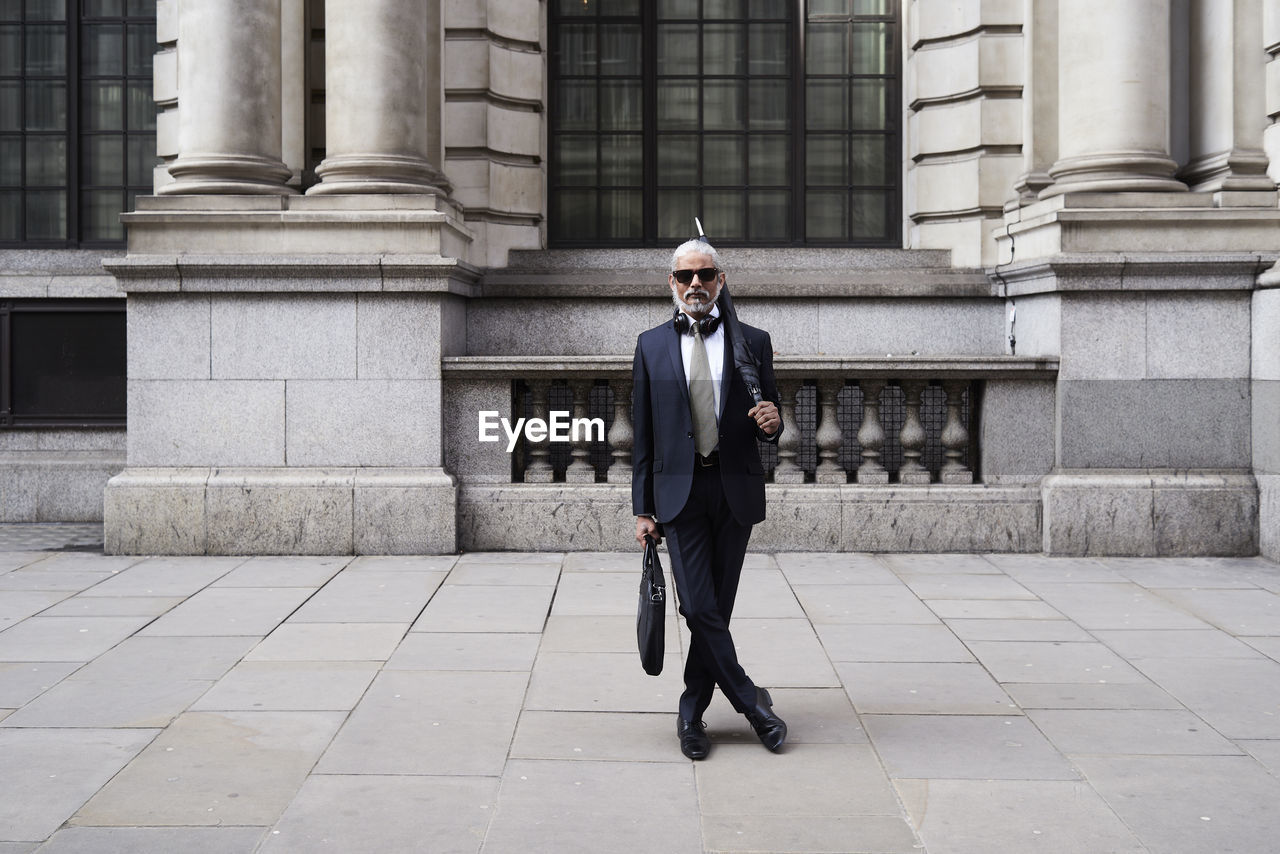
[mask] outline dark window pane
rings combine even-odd
[[[27,191],[26,196],[25,214],[26,218],[27,238],[31,240],[66,240],[66,227],[67,207],[65,191]]]
[[[674,81],[658,81],[658,130],[698,130],[698,82],[691,80],[676,80]]]
[[[785,191],[766,191],[754,190],[749,195],[749,239],[755,241],[790,241],[790,215],[789,194]]]
[[[582,0],[559,0],[557,8],[562,16],[592,16],[596,14],[597,10],[597,4],[589,2],[584,3]]]
[[[82,181],[86,186],[121,185],[125,184],[124,165],[124,137],[113,135],[111,136],[90,136],[82,139]]]
[[[688,24],[668,24],[658,26],[657,53],[657,62],[658,74],[666,76],[698,74],[698,29],[696,25]]]
[[[808,10],[811,17],[819,15],[849,15],[849,0],[809,0],[808,5]]]
[[[761,191],[757,190],[749,194],[749,229],[748,238],[753,241],[787,242],[791,240],[791,215],[790,192],[782,190]]]
[[[635,16],[640,14],[640,0],[599,0],[600,14],[603,16]]]
[[[82,191],[80,216],[82,233],[82,239],[89,241],[101,241],[120,240],[124,238],[124,229],[118,218],[124,203],[124,191],[114,190]]]
[[[21,155],[22,143],[21,137],[5,137],[0,139],[0,185],[18,186],[22,185],[22,159]]]
[[[82,73],[89,76],[115,75],[124,74],[123,41],[124,28],[117,24],[101,24],[83,27],[81,38]]]
[[[809,129],[818,130],[826,129],[839,130],[847,130],[849,119],[848,115],[849,85],[847,80],[811,79],[806,84],[806,124]]]
[[[883,79],[852,79],[853,102],[852,127],[859,129],[883,129],[887,127],[888,118],[887,111],[887,81]]]
[[[744,195],[741,191],[708,190],[704,192],[701,219],[708,232],[723,240],[743,240],[746,235]]]
[[[125,312],[24,312],[11,314],[13,365],[13,409],[16,416],[124,415],[126,393]]]
[[[600,84],[601,109],[600,124],[601,130],[638,131],[643,127],[643,97],[642,86],[639,81],[608,80]]]
[[[154,179],[154,169],[157,164],[155,149],[156,145],[154,135],[146,134],[144,135],[130,135],[128,139],[128,164],[127,183],[131,186],[150,186]]]
[[[567,76],[595,74],[597,61],[596,27],[594,23],[576,23],[560,26],[558,43],[560,48],[559,74]]]
[[[743,136],[734,136],[707,136],[703,138],[704,153],[703,158],[704,167],[703,176],[703,183],[707,185],[745,185],[745,141]]]
[[[811,75],[820,74],[846,74],[848,69],[846,35],[847,25],[843,23],[810,23],[807,27],[806,52],[806,73]]]
[[[0,75],[17,76],[21,74],[21,28],[16,25],[0,25]]]
[[[596,228],[599,220],[597,211],[596,194],[595,190],[562,190],[557,195],[554,220],[559,239],[571,241],[594,240],[597,236]]]
[[[709,75],[741,75],[745,73],[746,61],[746,36],[745,27],[740,24],[706,24],[703,28],[703,62],[702,73]]]
[[[65,21],[66,5],[65,0],[25,0],[26,16],[27,21]]]
[[[852,184],[882,184],[891,182],[889,171],[889,154],[886,143],[889,138],[883,135],[856,135],[851,138],[850,164],[852,169]]]
[[[66,126],[66,93],[65,84],[59,81],[28,80],[26,84],[25,125],[27,130],[64,130]]]
[[[743,0],[703,0],[703,17],[709,19],[739,18],[743,16]]]
[[[806,231],[809,238],[819,240],[847,240],[847,195],[843,192],[830,192],[809,190],[807,194],[806,207]]]
[[[561,135],[555,141],[557,161],[559,165],[557,180],[559,184],[595,186],[598,182],[596,158],[596,135]]]
[[[149,130],[155,130],[155,109],[152,97],[152,85],[150,80],[144,81],[130,81],[128,85],[128,129],[132,131]]]
[[[733,80],[703,80],[703,126],[705,130],[734,130],[741,131],[746,129],[745,112],[745,85],[743,81]]]
[[[128,54],[127,73],[131,75],[149,75],[152,69],[154,55],[157,48],[155,33],[155,28],[153,24],[129,24],[128,29]]]
[[[66,27],[58,25],[27,25],[25,39],[26,52],[25,59],[25,70],[27,74],[40,75],[60,75],[66,73]]]
[[[658,0],[658,18],[697,18],[699,13],[699,0]]]
[[[127,7],[127,14],[130,16],[155,18],[156,0],[128,0]]]
[[[21,9],[22,5],[21,0],[0,0],[0,20],[7,20],[16,21],[21,20]]]
[[[790,50],[787,41],[787,26],[783,24],[751,24],[749,35],[749,49],[748,72],[753,75],[787,75],[790,58]]]
[[[124,14],[124,0],[83,0],[84,14],[89,17],[115,17]]]
[[[658,170],[658,184],[665,186],[688,186],[697,183],[697,169],[698,137],[691,135],[664,135],[659,136],[657,140]]]
[[[784,185],[789,182],[790,154],[789,141],[786,136],[778,135],[762,136],[752,135],[749,142],[749,180],[752,185]]]
[[[559,94],[557,109],[557,126],[563,130],[596,130],[596,103],[597,99],[596,86],[593,81],[560,81],[558,86]]]
[[[638,76],[641,72],[641,32],[638,25],[618,25],[616,26],[602,26],[600,34],[601,53],[600,64],[600,74],[610,76]]]
[[[887,45],[888,23],[853,23],[852,73],[857,74],[884,74],[889,72],[888,64]]]
[[[853,0],[853,14],[858,15],[887,15],[891,13],[891,0]]]
[[[21,239],[22,213],[22,192],[17,190],[0,191],[0,240],[7,241],[15,241]]]
[[[640,239],[643,235],[643,193],[638,190],[615,191],[601,191],[601,238],[610,239]]]
[[[601,174],[601,183],[606,186],[639,185],[643,184],[643,153],[642,138],[637,135],[612,135],[602,137],[600,144]]]
[[[28,136],[26,140],[26,184],[30,186],[62,186],[66,184],[67,154],[67,146],[65,137],[35,136]]]
[[[81,113],[82,127],[86,130],[123,130],[123,87],[120,81],[85,81],[81,88],[83,100]]]
[[[862,191],[855,191],[853,195],[852,216],[852,236],[856,239],[869,239],[883,237],[888,234],[887,196],[884,192]]]
[[[751,130],[785,130],[788,126],[788,113],[789,101],[786,80],[763,79],[750,81],[750,121],[749,125]]]
[[[750,0],[749,9],[750,17],[760,19],[781,19],[787,17],[789,0]]]
[[[695,216],[699,215],[697,208],[697,192],[689,190],[659,190],[658,195],[658,237],[665,240],[687,238]],[[712,229],[711,234],[719,234],[709,222],[703,225]]]
[[[845,137],[841,135],[810,135],[806,142],[806,158],[805,162],[806,182],[811,185],[831,185],[842,186],[848,184],[848,161],[845,148]]]
[[[18,131],[22,129],[21,112],[21,98],[20,81],[0,81],[0,130]]]

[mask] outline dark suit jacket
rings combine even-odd
[[[669,521],[681,512],[690,492],[695,462],[693,427],[679,337],[672,320],[639,335],[633,365],[633,415],[635,440],[633,454],[633,514],[652,515],[661,523]],[[737,523],[750,526],[765,519],[765,477],[755,439],[776,442],[782,427],[771,437],[760,431],[747,413],[755,404],[733,365],[731,340],[725,339],[719,444],[720,474],[727,502]],[[777,404],[779,398],[772,363],[772,346],[768,332],[741,324],[747,343],[759,362],[763,397]]]

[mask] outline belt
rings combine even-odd
[[[719,455],[718,450],[713,450],[709,455],[705,456],[695,454],[695,459],[699,466],[703,468],[711,468],[719,465]]]

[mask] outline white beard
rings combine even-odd
[[[710,295],[705,303],[699,302],[694,302],[688,303],[681,301],[676,290],[672,289],[672,300],[674,305],[677,309],[688,313],[705,314],[709,313],[719,294],[719,286],[717,284],[714,290],[706,290]]]

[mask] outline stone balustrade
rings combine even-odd
[[[907,357],[849,358],[782,356],[775,361],[785,431],[776,446],[761,443],[762,456],[771,484],[956,485],[974,484],[973,462],[979,451],[972,423],[975,399],[987,378],[1043,377],[1057,367],[1049,359],[1007,357]],[[511,444],[511,482],[529,484],[629,484],[634,433],[631,418],[631,358],[614,355],[562,357],[445,357],[443,367],[447,385],[505,378],[511,383],[511,405],[506,411],[492,410],[488,440]]]

